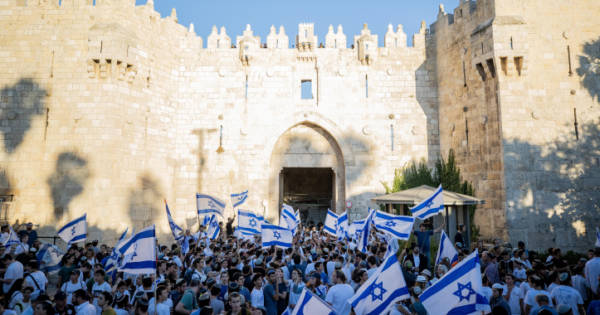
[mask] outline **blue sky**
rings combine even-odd
[[[460,0],[391,0],[387,1],[369,0],[360,1],[352,0],[303,0],[299,1],[287,0],[249,0],[245,1],[219,0],[154,0],[156,9],[163,17],[170,15],[172,7],[176,7],[179,23],[188,26],[193,23],[197,34],[203,37],[205,43],[213,25],[225,26],[228,34],[235,43],[235,36],[240,35],[244,29],[246,24],[251,24],[255,34],[261,36],[261,41],[266,43],[266,37],[272,24],[278,28],[283,25],[290,40],[290,44],[293,44],[298,24],[304,22],[315,22],[315,31],[319,37],[319,42],[324,42],[324,37],[327,32],[329,24],[333,24],[335,29],[341,23],[348,40],[349,46],[352,41],[353,36],[360,33],[363,23],[368,23],[371,32],[379,35],[379,41],[381,46],[389,23],[395,25],[402,24],[410,42],[413,33],[417,32],[420,26],[421,20],[425,20],[429,26],[437,16],[439,3],[444,3],[447,12],[452,12]],[[136,0],[137,4],[145,4],[147,0]]]

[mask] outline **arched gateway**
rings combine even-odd
[[[316,223],[324,220],[327,209],[343,209],[345,202],[345,176],[344,157],[339,143],[330,132],[314,122],[308,121],[302,121],[285,130],[276,141],[274,145],[270,160],[269,181],[269,217],[277,220],[282,203],[287,203],[300,210],[301,217],[304,222],[312,221]]]

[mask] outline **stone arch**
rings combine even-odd
[[[306,119],[308,115],[301,115],[302,119],[288,125],[286,129],[277,133],[278,137],[274,137],[266,147],[271,148],[269,161],[268,200],[268,212],[266,216],[273,222],[277,222],[279,217],[281,182],[280,174],[284,168],[291,167],[324,168],[332,168],[334,175],[333,203],[335,209],[343,209],[345,204],[346,184],[345,168],[347,155],[335,134],[341,135],[334,125],[330,125],[335,129],[327,129],[320,123]]]

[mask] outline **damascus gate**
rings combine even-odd
[[[406,34],[400,24],[389,25],[386,34],[374,34],[366,23],[358,34],[346,34],[342,25],[330,25],[325,36],[319,37],[312,23],[301,23],[296,30],[272,25],[267,37],[256,36],[250,24],[243,30],[215,26],[208,37],[197,36],[193,25],[180,25],[175,10],[165,18],[155,11],[153,0],[137,7],[132,0],[0,0],[0,221],[33,221],[40,225],[40,235],[53,235],[57,227],[86,212],[91,237],[109,241],[127,226],[139,228],[154,223],[163,235],[169,232],[163,204],[166,198],[176,220],[191,228],[197,223],[195,194],[199,191],[228,201],[225,217],[233,215],[229,194],[250,190],[244,207],[277,222],[281,205],[287,203],[300,210],[302,220],[322,221],[328,208],[342,213],[348,207],[350,220],[361,219],[374,204],[371,199],[385,193],[382,183],[392,182],[395,171],[416,160],[431,165],[454,149],[463,178],[473,183],[476,197],[486,201],[476,211],[474,220],[483,238],[501,238],[508,241],[525,240],[533,250],[551,246],[582,250],[588,247],[600,222],[600,19],[600,1],[575,0],[564,6],[553,6],[542,0],[459,0],[452,10],[440,6],[436,21],[423,22],[416,34]]]

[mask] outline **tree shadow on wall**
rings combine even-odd
[[[595,99],[600,103],[600,36],[598,39],[588,42],[583,45],[583,55],[579,55],[579,61],[580,67],[576,70],[578,75],[582,77],[582,83],[594,100]]]
[[[579,141],[572,134],[543,145],[535,145],[519,140],[506,141],[504,145],[505,157],[505,180],[507,187],[508,216],[507,220],[511,229],[516,230],[510,234],[513,241],[535,239],[540,243],[545,242],[545,246],[571,247],[575,246],[579,251],[592,247],[595,235],[594,230],[600,223],[600,149],[600,120],[582,125]]]
[[[154,223],[156,218],[160,218],[161,211],[165,211],[158,207],[162,204],[162,197],[164,195],[157,182],[150,174],[143,174],[139,179],[138,186],[130,191],[129,196],[129,214],[131,221],[136,229],[138,230]]]
[[[12,86],[7,86],[0,91],[0,132],[2,133],[5,151],[11,154],[21,144],[27,131],[31,128],[31,124],[34,116],[43,115],[45,110],[44,100],[47,94],[47,92],[30,79],[26,78],[20,80]]]
[[[59,155],[57,159],[54,173],[48,178],[47,182],[50,187],[52,200],[53,198],[54,213],[56,220],[60,220],[63,214],[68,212],[69,205],[76,196],[82,193],[85,182],[90,176],[90,172],[87,165],[87,161],[76,153],[72,152],[64,152]]]

